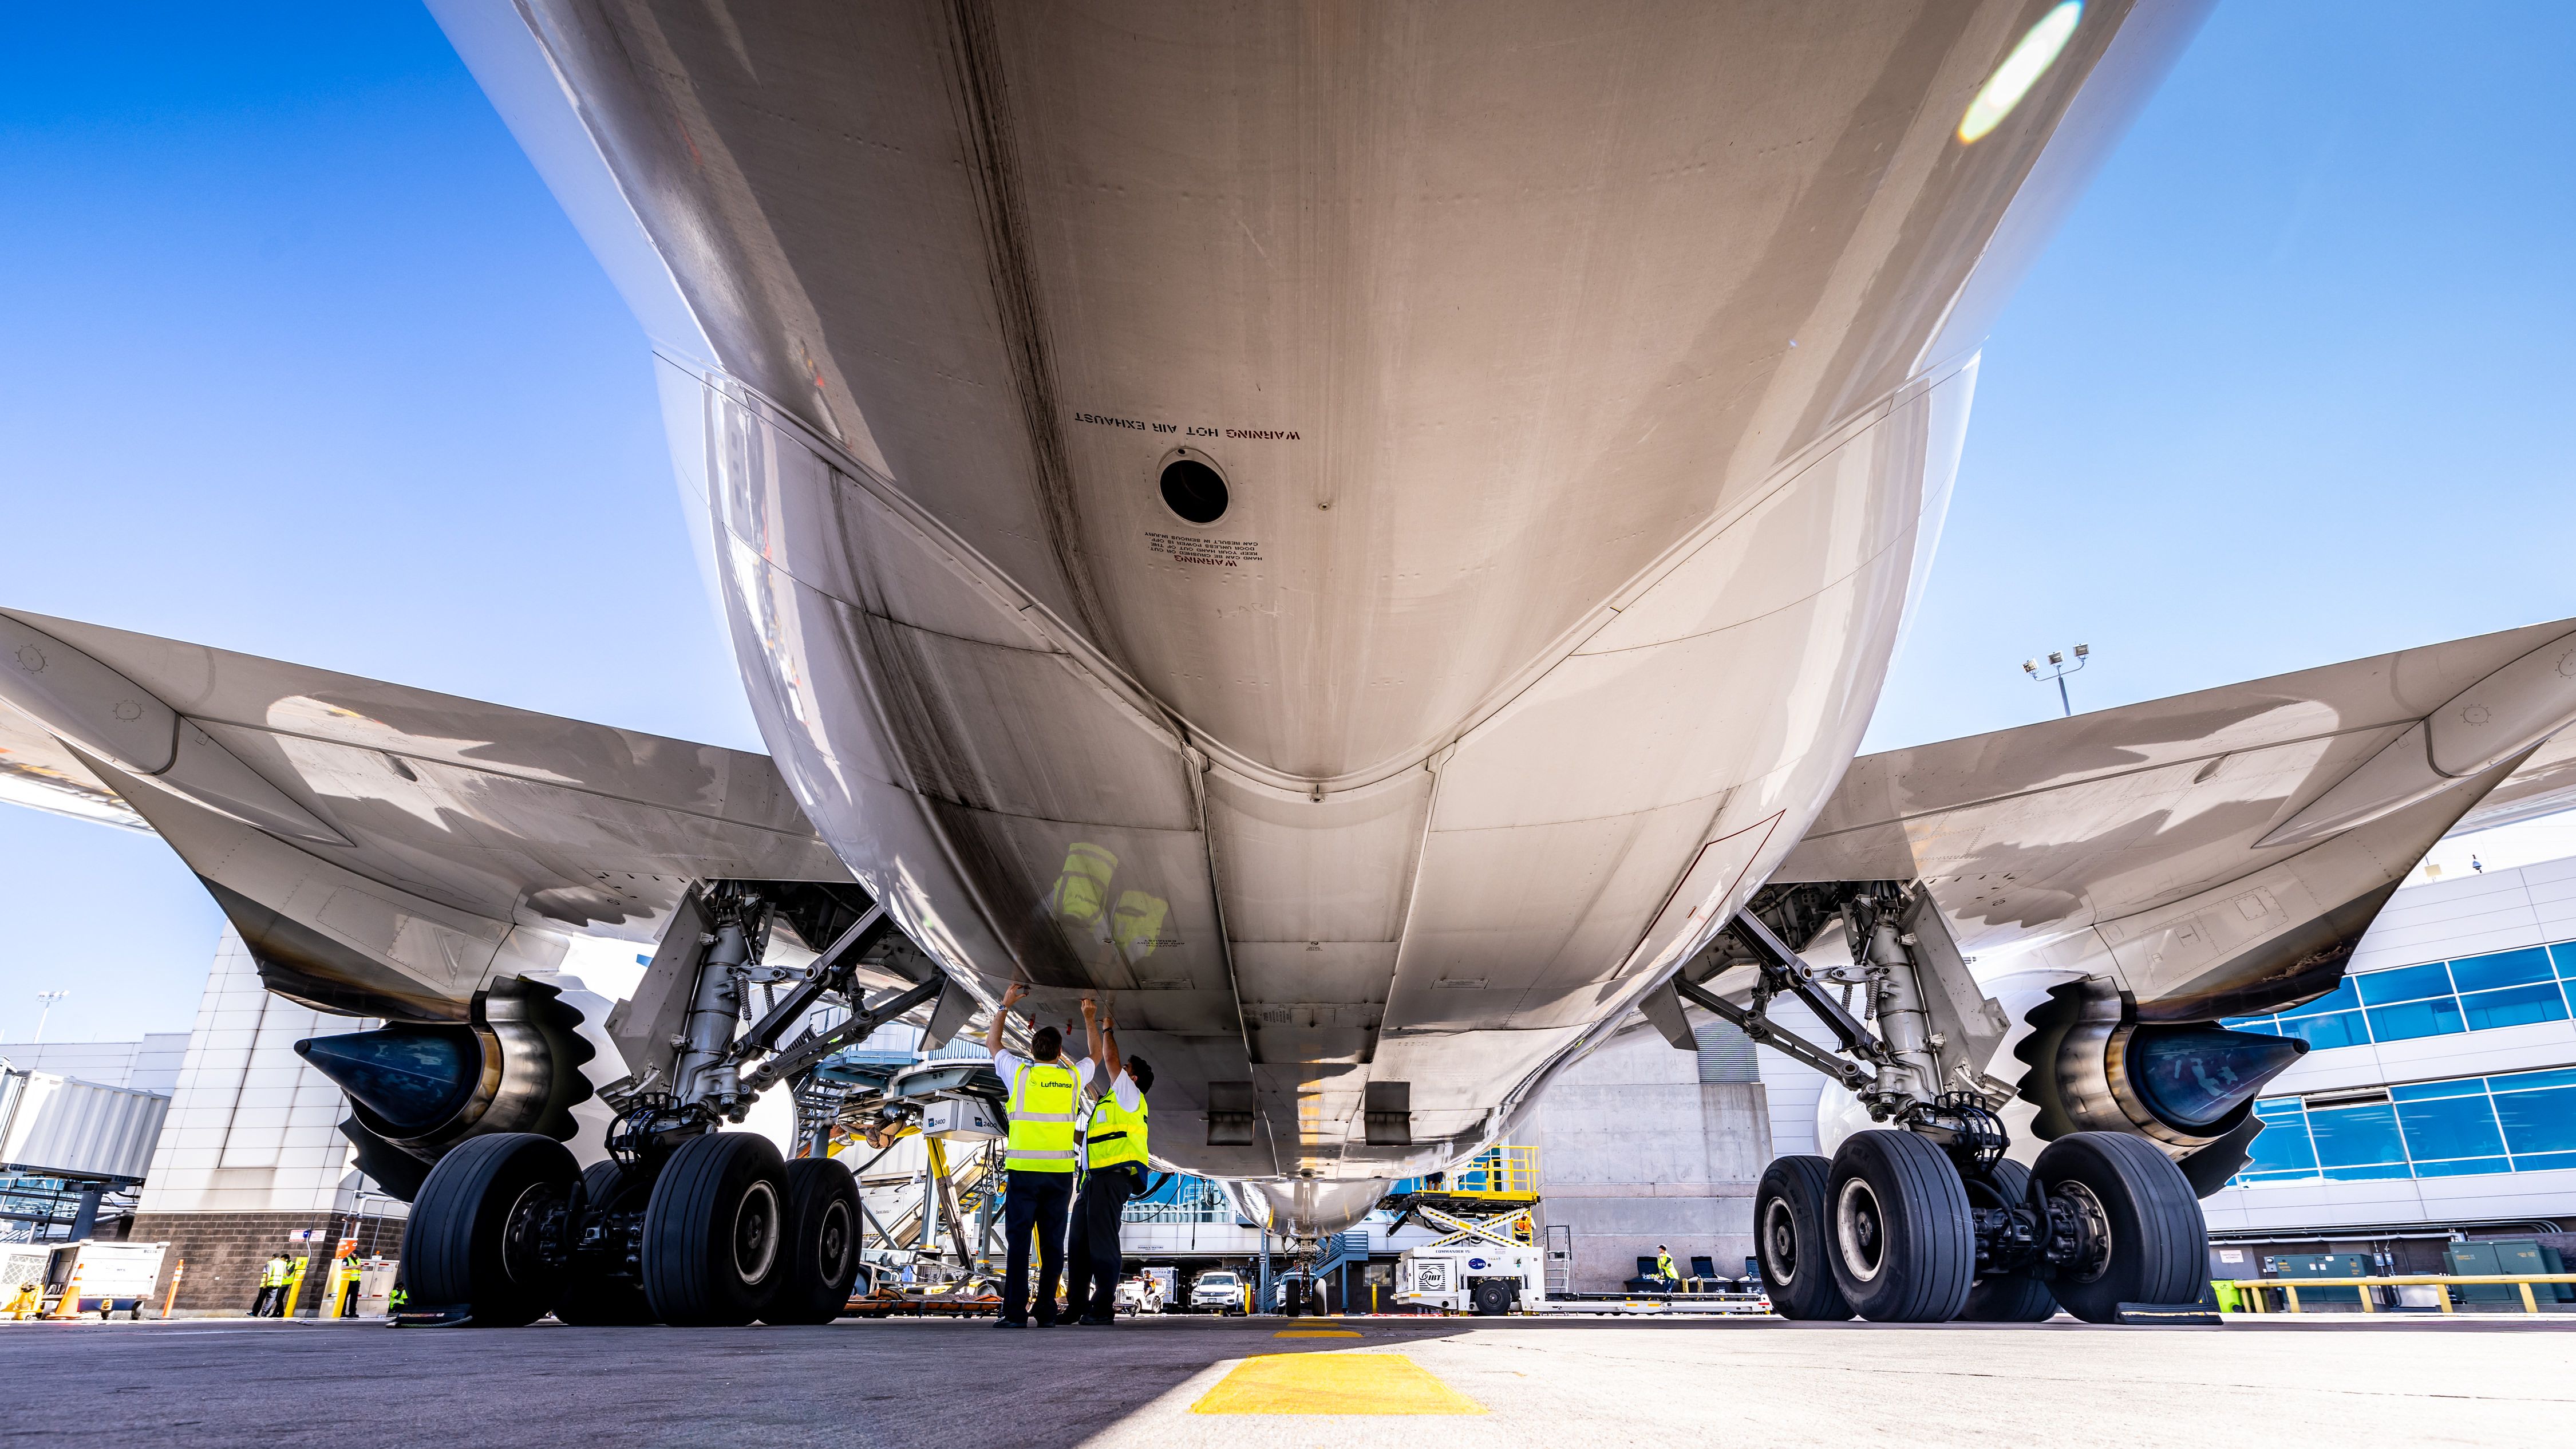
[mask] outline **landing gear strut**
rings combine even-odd
[[[1831,1158],[1785,1157],[1772,1162],[1756,1192],[1757,1262],[1776,1311],[1797,1320],[2040,1322],[2061,1307],[2088,1322],[2115,1322],[2123,1304],[2185,1304],[2199,1297],[2207,1233],[2196,1194],[2178,1166],[2145,1139],[2114,1132],[2076,1132],[2053,1140],[2028,1169],[2003,1157],[2009,1142],[1995,1110],[2011,1093],[1976,1067],[2001,1035],[2001,1019],[1967,974],[1927,894],[1879,882],[1842,898],[1839,907],[1856,962],[1822,975],[1803,963],[1757,915],[1747,912],[1734,925],[1760,973],[1744,1008],[1684,979],[1675,983],[1681,997],[1737,1024],[1747,1035],[1843,1082],[1890,1131],[1858,1131]],[[1838,1039],[1833,1050],[1804,1040],[1769,1021],[1767,1004],[1780,994],[1799,997]],[[1875,1035],[1848,1008],[1850,990],[1867,989]]]

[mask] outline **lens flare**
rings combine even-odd
[[[2020,40],[1973,99],[1956,130],[1961,143],[1973,143],[1989,133],[2007,117],[2061,53],[2076,29],[2083,7],[2080,0],[2066,0],[2045,14]]]

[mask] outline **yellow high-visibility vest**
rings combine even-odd
[[[1086,1138],[1087,1166],[1095,1171],[1129,1162],[1141,1164],[1147,1159],[1149,1105],[1140,1091],[1138,1109],[1131,1113],[1120,1107],[1114,1091],[1094,1104]]]
[[[1006,1167],[1012,1171],[1071,1173],[1075,1168],[1077,1076],[1061,1059],[1050,1062],[1024,1062],[1015,1074],[1008,1103],[1010,1120],[1006,1148]]]
[[[283,1287],[289,1282],[290,1264],[286,1261],[273,1259],[264,1265],[260,1282],[261,1287]]]
[[[1658,1275],[1666,1279],[1678,1279],[1680,1275],[1676,1270],[1674,1261],[1668,1253],[1659,1254],[1657,1265]]]

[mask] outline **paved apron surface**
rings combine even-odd
[[[159,1325],[0,1325],[0,1436],[17,1443],[327,1446],[422,1443],[468,1449],[563,1445],[1030,1446],[1506,1445],[1537,1449],[1593,1444],[1992,1446],[2049,1442],[2130,1446],[2447,1444],[2565,1446],[2576,1430],[2576,1326],[2497,1319],[2233,1323],[2221,1329],[2100,1329],[2067,1321],[2032,1327],[1420,1320],[1151,1319],[1114,1328],[1003,1332],[979,1322],[845,1322],[825,1328],[392,1330],[379,1325],[187,1320]]]

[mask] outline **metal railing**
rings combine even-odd
[[[2435,1275],[2284,1279],[2278,1278],[2222,1280],[2235,1289],[2254,1313],[2268,1312],[2262,1293],[2276,1289],[2285,1295],[2287,1313],[2302,1313],[2299,1294],[2302,1289],[2338,1287],[2369,1288],[2373,1287],[2440,1286],[2444,1291],[2437,1295],[2439,1311],[2445,1315],[2455,1312],[2449,1287],[2453,1285],[2517,1285],[2525,1313],[2536,1315],[2541,1311],[2530,1286],[2535,1283],[2576,1283],[2576,1273],[2524,1275]],[[2379,1311],[2372,1294],[2365,1291],[2357,1294],[2364,1313]]]
[[[1447,1191],[1454,1195],[1496,1197],[1535,1196],[1539,1190],[1538,1149],[1530,1146],[1506,1145],[1489,1148],[1450,1173]]]

